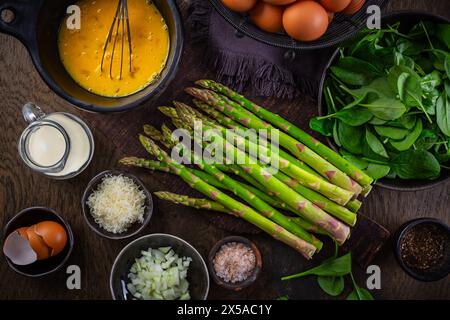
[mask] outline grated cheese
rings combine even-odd
[[[132,179],[122,175],[114,176],[110,175],[104,177],[97,189],[89,197],[87,201],[91,214],[97,223],[105,230],[114,233],[120,233],[124,232],[133,224],[137,222],[142,223],[144,220],[146,195]]]

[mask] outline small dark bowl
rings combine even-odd
[[[450,272],[450,227],[441,221],[431,218],[420,218],[409,221],[402,225],[396,233],[394,240],[394,248],[396,259],[404,271],[416,280],[427,282],[436,281],[445,278]],[[401,243],[404,237],[411,229],[420,224],[434,224],[446,231],[448,240],[447,250],[443,261],[438,265],[433,267],[428,270],[422,271],[411,268],[403,261],[401,254]]]
[[[384,178],[377,181],[376,185],[385,188],[398,191],[418,191],[428,189],[450,180],[450,170],[443,169],[439,178],[435,180],[413,180],[391,179]],[[437,15],[419,11],[399,11],[382,16],[382,27],[396,22],[400,22],[400,28],[403,29],[412,27],[415,24],[422,20],[437,23],[450,23],[449,19]],[[328,75],[329,68],[335,63],[339,56],[339,49],[338,47],[331,57],[323,72],[319,88],[318,101],[318,111],[320,116],[327,115],[327,109],[323,97],[323,93],[325,81]],[[327,142],[336,152],[339,148],[332,139],[326,138]]]
[[[131,300],[132,296],[127,290],[126,285],[128,278],[127,276],[131,267],[134,263],[136,258],[141,257],[141,251],[149,248],[170,247],[180,256],[185,257],[191,257],[192,261],[189,267],[188,272],[189,290],[192,300],[206,300],[208,295],[210,284],[208,270],[204,260],[200,254],[194,247],[184,240],[175,236],[167,234],[150,234],[137,239],[133,241],[123,248],[116,258],[111,270],[110,279],[110,288],[113,300]]]
[[[37,261],[30,265],[23,266],[15,265],[9,258],[5,257],[9,266],[16,272],[22,275],[30,277],[41,277],[57,271],[63,267],[72,252],[74,244],[74,239],[72,231],[69,225],[61,215],[51,209],[43,207],[32,207],[23,210],[13,217],[7,224],[4,229],[3,243],[10,234],[19,228],[24,227],[28,227],[43,221],[54,221],[62,225],[66,230],[68,237],[68,241],[64,250],[55,256],[45,260]]]
[[[219,241],[214,245],[209,254],[208,260],[208,264],[210,271],[212,277],[216,284],[230,290],[239,291],[249,286],[254,283],[257,279],[261,271],[262,267],[262,260],[261,253],[257,246],[251,241],[246,238],[238,236],[229,236]],[[255,255],[256,259],[256,265],[253,274],[249,276],[246,280],[236,283],[229,283],[218,277],[214,269],[214,265],[213,261],[217,253],[224,244],[230,243],[231,242],[243,243],[252,249]]]
[[[149,223],[153,212],[153,201],[150,193],[139,179],[132,175],[127,173],[116,170],[109,170],[100,173],[91,180],[86,188],[81,200],[81,204],[85,220],[91,229],[98,234],[109,239],[116,240],[132,237],[142,231]],[[132,179],[144,192],[146,196],[146,211],[143,223],[137,222],[130,226],[125,232],[117,234],[109,232],[101,227],[95,220],[91,214],[87,201],[92,192],[94,192],[102,181],[104,177],[110,175],[115,176],[122,175]]]

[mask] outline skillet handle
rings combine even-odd
[[[40,6],[42,2],[41,0],[33,0],[29,1],[19,0],[8,0],[0,2],[0,32],[8,34],[20,40],[26,44],[32,35]],[[3,14],[9,10],[13,13],[12,21],[7,22],[3,20]]]

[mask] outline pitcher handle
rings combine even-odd
[[[30,102],[27,102],[22,108],[22,115],[25,121],[29,124],[30,124],[38,120],[39,120],[43,119],[46,115],[39,106],[36,105]]]

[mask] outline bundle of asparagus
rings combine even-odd
[[[202,134],[210,140],[214,138],[215,143],[223,146],[223,154],[226,158],[232,155],[234,159],[244,159],[243,163],[210,163],[197,153],[180,144],[168,126],[163,125],[161,131],[149,125],[144,125],[144,134],[138,138],[145,149],[158,160],[127,157],[120,161],[123,165],[139,167],[171,173],[178,176],[209,199],[199,199],[163,191],[154,193],[157,197],[177,204],[230,214],[246,220],[272,236],[290,246],[309,259],[322,248],[323,243],[313,234],[327,235],[339,244],[343,244],[350,235],[350,227],[355,225],[361,203],[357,197],[370,191],[373,179],[330,149],[300,129],[282,118],[255,104],[227,87],[210,80],[201,80],[196,83],[205,89],[187,88],[186,92],[193,96],[196,109],[182,103],[174,102],[174,107],[159,107],[161,112],[171,118],[174,127],[185,129],[188,135],[194,136],[196,120],[202,122]],[[276,152],[242,134],[245,129],[267,129],[269,139],[279,138],[281,149]],[[168,149],[178,148],[177,152],[190,159],[198,168],[188,167],[173,160],[156,142]],[[263,162],[248,152],[253,148],[266,156]],[[268,162],[277,164],[278,171],[269,170]]]

